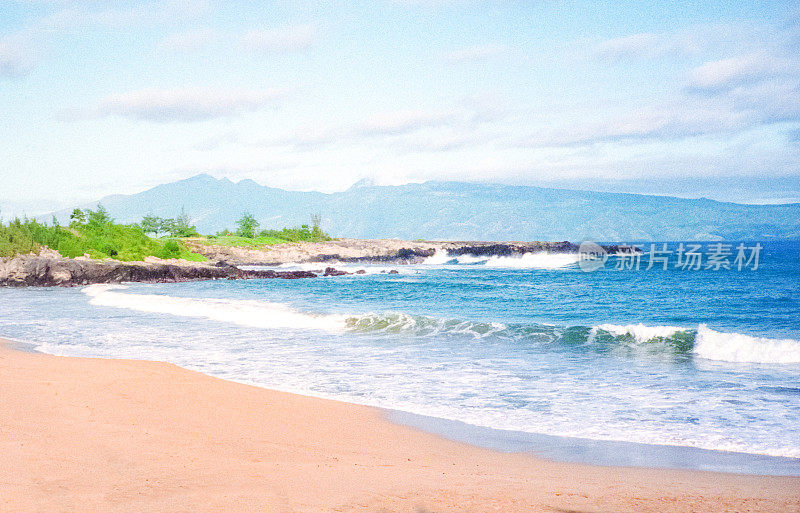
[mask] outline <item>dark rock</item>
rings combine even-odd
[[[285,279],[315,278],[319,275],[309,271],[288,271],[276,272],[272,271],[275,275],[274,277]]]
[[[358,275],[365,274],[366,274],[366,271],[362,269],[355,271],[355,274],[360,274]]]
[[[156,262],[122,262],[111,260],[70,259],[61,257],[25,255],[8,260],[0,259],[0,286],[73,286],[100,283],[141,282],[175,282],[218,279],[292,279],[317,277],[315,273],[303,271],[243,270],[231,265],[199,264],[190,262],[182,263],[174,261]]]
[[[435,255],[435,250],[431,249],[425,250],[419,250],[415,249],[403,248],[398,251],[396,257],[397,259],[406,260],[411,259],[415,257],[429,257]]]
[[[351,274],[351,273],[333,268],[334,267],[327,267],[324,272],[323,276],[341,276]]]
[[[355,263],[373,263],[386,262],[419,263],[422,259],[435,255],[435,249],[416,249],[405,248],[398,250],[395,254],[381,255],[374,255],[355,257],[345,257],[338,254],[320,254],[307,260],[311,262],[332,262]]]
[[[399,272],[395,269],[393,269],[389,271],[389,274],[399,274]]]

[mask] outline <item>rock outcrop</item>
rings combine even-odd
[[[342,239],[318,243],[305,242],[268,245],[258,248],[251,248],[211,245],[201,241],[191,239],[186,242],[193,251],[200,253],[212,260],[222,260],[237,265],[278,265],[288,263],[371,263],[418,264],[439,251],[443,251],[452,256],[457,256],[469,254],[477,256],[515,256],[531,252],[578,253],[578,245],[568,242],[500,242],[452,241],[407,241],[392,239],[363,240],[359,239]],[[616,246],[607,246],[611,253],[616,250]]]
[[[0,259],[0,286],[72,286],[99,283],[142,282],[175,282],[218,279],[247,279],[260,278],[291,279],[317,277],[316,273],[305,271],[243,270],[226,263],[214,264],[200,263],[177,260],[163,260],[150,258],[144,262],[121,262],[113,260],[93,260],[86,258],[69,259],[52,252],[45,252],[39,255],[24,255],[9,259]]]
[[[374,240],[343,239],[319,243],[290,243],[251,248],[209,245],[199,240],[190,239],[185,242],[194,251],[202,254],[214,263],[201,263],[182,260],[163,260],[148,256],[144,262],[121,262],[114,260],[93,260],[86,257],[71,259],[61,257],[57,252],[45,248],[39,255],[25,255],[6,260],[0,259],[0,286],[69,286],[96,283],[141,282],[174,282],[196,280],[270,278],[289,279],[352,274],[329,266],[335,263],[365,263],[418,264],[441,251],[453,257],[464,255],[485,256],[520,256],[526,253],[544,252],[557,253],[577,253],[578,246],[569,242],[497,242],[405,241],[392,239]],[[307,271],[246,270],[236,266],[249,265],[275,266],[291,262],[302,263],[321,263],[319,270]],[[609,253],[618,252],[618,246],[604,246]]]

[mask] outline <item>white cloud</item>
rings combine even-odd
[[[40,0],[54,4],[64,4],[64,6],[48,15],[36,18],[15,32],[8,34],[0,39],[0,78],[24,75],[33,68],[37,60],[65,34],[82,32],[94,28],[118,29],[138,24],[154,24],[172,22],[178,19],[189,19],[199,16],[208,9],[208,0],[163,0],[145,5],[134,3],[131,7],[100,10],[87,9],[84,3],[77,0]]]
[[[696,25],[679,30],[659,33],[649,32],[631,34],[599,41],[584,41],[579,43],[588,58],[615,61],[650,59],[672,56],[691,56],[710,51],[730,51],[763,47],[765,38],[775,39],[775,35],[765,31],[764,27],[748,23],[729,24],[717,23]]]
[[[205,28],[177,33],[172,34],[163,39],[159,44],[159,49],[170,52],[190,52],[198,50],[210,44],[216,36],[212,30]]]
[[[799,62],[792,63],[763,52],[759,52],[708,62],[691,70],[688,86],[693,89],[715,91],[758,82],[785,73],[789,73],[793,70],[799,75],[798,70]]]
[[[92,9],[87,7],[85,2],[74,1],[69,6],[37,20],[33,28],[52,36],[58,33],[79,30],[92,27],[111,28],[122,28],[142,24],[154,24],[169,23],[179,20],[195,19],[208,11],[209,7],[209,0],[160,0],[155,2],[145,3],[132,2],[124,7],[117,7],[118,3],[113,3],[114,8]]]
[[[640,33],[627,36],[610,39],[598,43],[594,49],[594,53],[598,55],[615,59],[624,57],[648,55],[653,53],[660,44],[661,38],[651,33]]]
[[[650,142],[670,142],[709,135],[730,134],[751,128],[765,120],[760,112],[736,108],[729,101],[700,96],[681,98],[655,105],[637,105],[615,114],[599,114],[591,121],[574,121],[554,126],[548,125],[541,127],[531,135],[524,137],[513,137],[517,146],[527,148],[543,148],[570,147],[603,143],[627,143],[646,144]]]
[[[480,146],[485,144],[493,139],[485,134],[468,131],[463,132],[452,132],[441,134],[422,134],[410,135],[398,143],[398,149],[410,152],[450,152],[466,148]]]
[[[103,99],[97,107],[98,112],[102,114],[113,114],[143,120],[160,122],[181,121],[186,122],[210,119],[259,110],[286,96],[287,90],[277,89],[242,91],[209,90],[199,89],[174,89],[170,90],[152,89],[144,89],[109,96]]]
[[[388,142],[398,149],[406,151],[443,151],[465,146],[468,141],[476,140],[470,125],[477,115],[473,112],[463,109],[445,111],[421,110],[402,110],[379,113],[358,121],[335,125],[321,126],[317,124],[306,124],[270,137],[255,137],[242,133],[235,135],[228,133],[207,139],[195,147],[199,150],[215,149],[223,144],[234,144],[243,147],[270,148],[289,148],[302,151],[315,151],[333,147],[352,148],[368,146]]]
[[[23,5],[35,5],[40,4],[44,5],[55,4],[63,4],[74,3],[78,0],[11,0],[12,2]]]
[[[686,89],[691,98],[699,98],[722,105],[732,112],[740,113],[746,119],[748,124],[757,124],[766,125],[800,120],[800,59],[790,54],[762,51],[709,62],[695,68],[689,74]]]
[[[477,61],[499,56],[509,52],[506,46],[498,44],[488,44],[486,45],[478,45],[465,48],[444,53],[443,56],[444,60],[451,62],[468,62]]]
[[[246,33],[241,39],[240,43],[243,48],[254,51],[273,53],[285,53],[302,50],[311,47],[316,44],[318,37],[318,32],[315,26],[309,25],[293,25],[274,29],[257,30]]]
[[[33,56],[21,45],[9,38],[0,39],[0,77],[15,78],[19,77],[27,73],[33,65]]]
[[[489,3],[489,0],[391,0],[391,3],[405,7],[438,8],[448,6],[459,6],[473,4]]]
[[[457,113],[452,111],[441,112],[437,111],[409,110],[382,113],[368,118],[355,129],[355,133],[362,136],[385,135],[397,135],[411,132],[425,127],[438,126],[448,123],[456,118]]]
[[[621,37],[604,40],[590,48],[589,55],[594,58],[600,58],[615,61],[631,59],[648,59],[670,55],[695,54],[700,52],[704,46],[709,44],[708,37],[701,31],[697,33],[691,32],[685,32],[661,34],[649,33],[639,33]]]

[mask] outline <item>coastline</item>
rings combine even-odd
[[[0,459],[0,510],[27,511],[196,511],[702,511],[800,511],[800,478],[627,467],[616,468],[550,461],[523,454],[497,452],[449,440],[388,421],[380,409],[280,392],[229,382],[160,362],[62,357],[16,350],[13,343],[0,343],[0,449],[7,457]]]
[[[531,454],[535,456],[556,461],[615,467],[644,467],[708,471],[741,474],[788,476],[800,476],[800,458],[795,458],[719,450],[704,449],[688,446],[649,444],[645,443],[560,436],[492,428],[468,424],[460,421],[428,416],[397,410],[387,410],[387,418],[392,422],[416,428],[430,433],[439,434],[448,439],[502,452]]]
[[[298,279],[359,274],[364,271],[350,272],[332,267],[333,265],[364,264],[404,265],[420,264],[432,257],[440,255],[444,260],[461,256],[474,257],[519,257],[533,253],[578,254],[579,246],[570,242],[416,241],[388,239],[340,239],[324,242],[310,242],[282,243],[257,247],[221,246],[201,243],[196,239],[184,239],[185,243],[194,251],[206,258],[206,263],[177,259],[162,259],[152,256],[145,257],[143,261],[122,261],[111,259],[93,259],[86,257],[68,258],[45,246],[39,253],[21,254],[10,257],[0,257],[0,287],[42,287],[59,286],[68,287],[95,284],[132,282],[153,283],[166,283],[226,279],[230,280],[251,279]],[[314,271],[262,269],[261,267],[279,267],[285,264],[318,264]],[[619,245],[605,245],[605,249],[610,252],[619,251]]]

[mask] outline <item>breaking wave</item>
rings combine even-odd
[[[207,319],[249,327],[262,328],[286,328],[315,329],[329,331],[340,331],[344,329],[346,316],[340,315],[319,315],[300,312],[280,303],[251,300],[216,299],[207,298],[200,299],[151,294],[144,294],[120,292],[126,286],[98,284],[86,287],[81,290],[90,297],[90,304],[94,305],[128,309],[137,311]]]
[[[712,330],[705,325],[700,325],[697,331],[694,346],[694,353],[702,358],[734,362],[771,363],[789,364],[800,363],[800,340],[786,339],[774,339],[755,337],[737,333],[723,333]]]
[[[453,336],[476,340],[513,340],[533,344],[586,345],[589,349],[628,348],[679,354],[712,360],[743,363],[800,364],[800,340],[761,338],[738,333],[727,333],[716,331],[703,324],[696,328],[669,326],[648,326],[643,324],[582,326],[563,327],[544,324],[511,324],[432,317],[398,312],[370,313],[357,315],[308,313],[297,310],[285,304],[256,300],[192,298],[122,292],[127,287],[120,285],[91,285],[83,289],[92,305],[120,308],[138,311],[207,319],[250,327],[269,329],[302,329],[395,335],[414,337]]]
[[[423,265],[481,265],[488,268],[509,269],[558,269],[576,265],[579,261],[579,255],[574,253],[563,253],[535,252],[525,253],[519,256],[478,256],[470,254],[462,255],[449,255],[447,251],[437,250],[435,254],[425,259]]]

